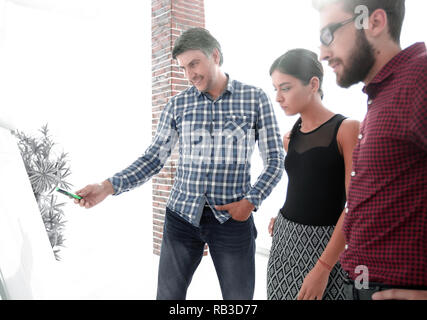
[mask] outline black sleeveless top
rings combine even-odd
[[[345,183],[345,166],[343,156],[340,154],[336,137],[341,123],[346,119],[343,115],[337,114],[318,128],[308,133],[300,132],[301,117],[296,123],[292,130],[285,165],[289,180],[286,201],[281,211],[282,215],[287,219],[300,224],[316,226],[331,226],[336,224],[344,208],[346,200]]]

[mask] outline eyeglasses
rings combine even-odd
[[[334,38],[334,33],[340,28],[349,23],[353,21],[358,17],[356,16],[355,16],[350,19],[334,24],[329,25],[323,28],[320,33],[320,40],[323,45],[328,46],[333,42]]]

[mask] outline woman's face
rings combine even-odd
[[[277,70],[275,70],[271,75],[274,88],[277,93],[276,96],[276,101],[280,104],[281,108],[285,111],[286,115],[290,116],[295,115],[304,111],[309,104],[312,98],[312,89],[310,85],[303,85],[302,81],[292,76],[283,73]]]

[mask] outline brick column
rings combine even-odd
[[[162,110],[171,97],[188,88],[189,84],[185,78],[184,74],[178,67],[177,62],[173,60],[172,55],[173,44],[178,37],[186,30],[193,27],[205,27],[204,6],[204,0],[152,0],[152,134],[155,134]],[[166,205],[173,183],[175,175],[178,156],[177,147],[163,169],[157,176],[153,177],[152,183],[153,187],[153,253],[159,255],[160,251]]]

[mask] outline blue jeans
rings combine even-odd
[[[188,287],[197,268],[203,256],[204,248],[207,242],[221,287],[223,299],[228,300],[253,300],[255,281],[255,241],[257,234],[252,215],[246,222],[240,222],[230,219],[221,225],[209,208],[205,208],[200,223],[200,227],[195,227],[172,211],[167,208],[166,213],[159,266],[157,296],[157,300],[185,300]]]

